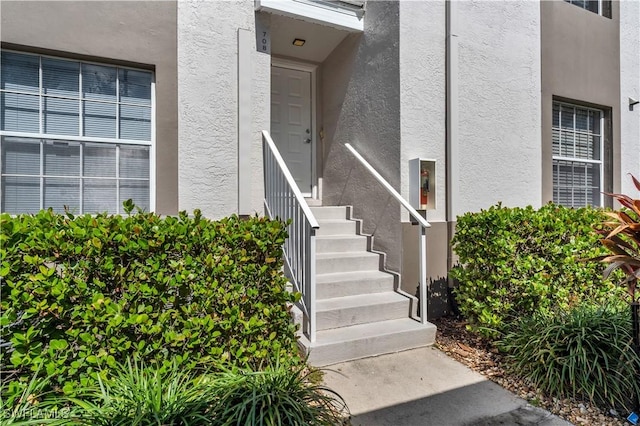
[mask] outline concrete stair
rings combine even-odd
[[[343,327],[347,324],[352,325],[376,322],[408,317],[410,306],[407,298],[397,293],[391,291],[382,293],[364,294],[331,298],[318,301],[316,307],[317,330],[324,330]]]
[[[319,300],[350,296],[394,291],[394,278],[389,274],[376,270],[364,271],[341,273],[331,273],[318,275],[316,279],[316,295]]]
[[[316,271],[318,275],[324,274],[335,273],[366,271],[376,270],[379,266],[381,257],[377,254],[364,251],[360,252],[338,252],[320,253],[316,255]]]
[[[300,342],[312,365],[322,366],[349,360],[399,351],[433,344],[435,340],[435,326],[428,324],[424,325],[410,317],[416,301],[409,296],[394,291],[395,276],[384,271],[382,255],[368,251],[371,246],[371,237],[358,234],[360,227],[358,221],[350,219],[350,207],[314,206],[312,210],[320,225],[316,240],[316,310],[317,329],[316,340],[313,344],[302,335]]]

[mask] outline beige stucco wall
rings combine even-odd
[[[452,51],[451,79],[457,83],[457,92],[450,93],[451,99],[453,121],[451,143],[457,145],[452,158],[447,158],[446,122],[447,112],[445,61],[446,56],[447,14],[444,2],[401,2],[401,29],[400,34],[402,151],[403,159],[401,167],[405,170],[407,160],[416,157],[437,159],[437,209],[427,213],[432,226],[427,232],[427,277],[431,296],[429,316],[439,316],[447,311],[448,268],[457,261],[450,247],[450,239],[455,231],[455,216],[470,211],[478,211],[501,201],[507,205],[540,204],[540,165],[540,19],[539,6],[534,2],[525,1],[495,2],[469,1],[456,3],[450,8],[452,41],[458,47]],[[403,289],[414,293],[418,272],[418,227],[403,222]],[[408,175],[403,173],[403,193],[408,196]],[[452,167],[451,182],[446,183],[447,167]],[[454,211],[447,211],[447,197],[456,197],[449,204]],[[444,193],[448,186],[453,190],[448,194]]]
[[[409,189],[408,160],[417,157],[436,159],[438,163],[437,210],[429,212],[428,219],[435,223],[431,238],[437,248],[430,256],[439,260],[431,268],[438,274],[447,267],[447,250],[439,247],[448,240],[446,207],[445,76],[445,2],[369,2],[365,16],[365,30],[363,36],[349,36],[323,64],[323,120],[325,125],[323,203],[354,204],[356,216],[365,219],[365,232],[373,233],[379,248],[388,254],[388,267],[394,270],[415,268],[411,261],[403,261],[404,252],[409,260],[416,249],[409,231],[403,232],[398,222],[409,220],[398,204],[353,161],[343,144],[349,142],[397,189],[407,198]],[[537,4],[526,1],[512,2],[462,2],[458,5],[459,33],[459,157],[451,160],[458,162],[460,173],[456,178],[459,189],[458,213],[479,210],[501,201],[510,205],[540,204],[540,194],[540,10]]]
[[[542,62],[542,203],[552,201],[553,177],[552,164],[552,105],[554,97],[611,110],[608,136],[609,144],[605,138],[605,191],[620,191],[620,46],[619,41],[620,3],[615,0],[612,4],[612,19],[604,17],[559,0],[540,2],[542,30],[541,36]]]
[[[631,173],[640,179],[640,104],[635,105],[633,109],[629,109],[629,97],[640,101],[640,2],[632,0],[625,0],[620,2],[620,107],[621,129],[621,164],[620,168],[622,182],[621,187],[623,193],[634,194],[638,193],[627,173]]]
[[[387,268],[399,272],[401,265],[401,235],[400,212],[398,204],[354,158],[345,148],[344,143],[351,143],[395,189],[400,189],[400,128],[399,31],[399,6],[397,2],[376,1],[368,2],[364,24],[364,35],[349,35],[328,57],[322,64],[322,126],[325,138],[322,142],[324,169],[321,176],[323,180],[323,205],[354,205],[354,216],[364,220],[364,232],[375,236],[374,247],[387,253]]]
[[[430,289],[443,280],[446,287],[448,241],[446,227],[446,92],[445,64],[446,50],[445,38],[446,34],[445,1],[440,1],[426,2],[400,2],[400,25],[399,48],[401,157],[399,166],[401,173],[401,193],[405,199],[410,200],[409,159],[420,158],[436,160],[436,182],[431,182],[436,192],[436,210],[428,212],[427,217],[432,226],[427,231],[427,272]],[[406,210],[401,209],[402,225],[402,273],[401,288],[408,293],[416,294],[419,269],[418,254],[420,227],[411,224]]]
[[[429,221],[446,221],[446,151],[445,147],[446,117],[445,58],[446,54],[445,1],[433,1],[431,2],[400,2],[400,35],[399,39],[400,83],[400,109],[401,153],[400,163],[401,177],[401,194],[409,201],[409,160],[416,158],[434,159],[437,163],[435,189],[437,195],[436,210],[428,212]],[[408,221],[408,216],[403,208],[403,221]]]
[[[189,210],[199,207],[205,216],[216,218],[238,213],[238,31],[243,28],[255,35],[255,21],[254,2],[250,0],[220,1],[182,1],[178,3],[178,74],[179,96],[178,100],[179,120],[179,208]],[[261,213],[263,209],[262,162],[262,145],[260,131],[269,128],[270,106],[270,55],[257,52],[255,48],[251,52],[250,69],[242,71],[252,73],[251,86],[252,141],[251,170],[240,171],[252,174],[251,205],[254,212]]]
[[[101,62],[111,62],[148,67],[155,71],[156,87],[156,212],[163,214],[175,214],[178,209],[178,168],[177,157],[178,149],[177,120],[176,1],[155,2],[141,1],[113,2],[109,1],[1,1],[0,6],[1,23],[0,38],[4,46],[31,51],[48,53],[67,57],[90,59]]]
[[[453,177],[457,191],[454,216],[471,211],[478,211],[500,202],[508,206],[539,205],[541,200],[540,137],[540,95],[541,91],[540,62],[540,7],[537,1],[518,0],[514,1],[469,1],[457,2],[458,24],[457,36],[459,45],[458,66],[458,102],[459,112],[458,135],[459,157],[451,160],[457,162],[458,175]]]

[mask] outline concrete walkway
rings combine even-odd
[[[541,409],[531,406],[527,402],[447,356],[432,346],[387,355],[336,364],[328,367],[324,377],[325,383],[345,399],[351,411],[353,426],[464,426],[517,425],[570,426],[571,424]]]

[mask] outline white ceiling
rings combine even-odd
[[[271,14],[271,53],[277,55],[290,57],[313,62],[321,63],[350,32],[293,18],[274,14]],[[297,47],[292,44],[296,37],[307,41],[303,47]]]

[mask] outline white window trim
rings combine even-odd
[[[598,11],[596,12],[591,11],[585,7],[582,6],[574,3],[570,0],[564,0],[565,2],[589,12],[594,13],[600,16],[607,17],[603,14],[604,10],[604,4],[603,6],[605,0],[598,0]]]
[[[114,67],[136,71],[140,71],[153,73],[152,69],[145,69],[145,68],[116,64],[118,63],[101,62],[89,60],[72,58],[62,56],[58,56],[42,53],[37,53],[26,51],[7,48],[2,48],[1,51],[3,52],[7,52],[33,56],[38,56],[41,58],[47,58],[57,60],[70,61],[77,62],[83,64],[102,66],[107,66]],[[40,64],[40,70],[42,70],[41,63]],[[42,80],[39,82],[42,83]]]
[[[152,73],[151,86],[151,143],[149,155],[149,169],[150,173],[149,180],[149,208],[151,212],[155,212],[156,208],[156,176],[157,172],[156,163],[156,103],[155,72]],[[119,108],[117,108],[117,112],[118,116],[116,120],[117,126],[119,126]],[[118,166],[119,162],[116,163]]]
[[[604,176],[605,172],[604,167],[604,141],[605,129],[604,110],[567,102],[559,101],[554,100],[552,104],[562,106],[573,108],[579,108],[591,111],[598,112],[600,115],[600,133],[598,134],[600,141],[599,146],[600,160],[586,159],[556,155],[552,156],[553,162],[557,161],[566,161],[578,163],[598,164],[600,166],[599,181],[600,192],[599,203],[599,207],[604,207]],[[591,135],[596,135],[592,133],[576,130],[576,114],[573,114],[573,128],[572,133],[576,134],[577,133]],[[560,110],[559,122],[559,127],[552,126],[552,132],[555,130],[563,131],[562,126],[562,110]],[[554,185],[553,191],[555,197],[556,188]]]
[[[82,189],[84,179],[115,179],[119,182],[119,145],[126,145],[149,146],[149,211],[153,213],[156,209],[156,183],[157,179],[156,160],[156,113],[155,72],[145,69],[119,65],[102,62],[88,61],[10,49],[1,49],[0,51],[33,56],[38,56],[39,78],[38,93],[25,92],[0,89],[0,92],[30,95],[39,97],[39,133],[18,132],[0,130],[0,136],[15,137],[44,140],[56,140],[74,142],[83,142],[111,144],[116,146],[116,178],[103,178],[76,176],[80,181],[80,188],[79,207],[81,212],[83,205]],[[75,100],[79,102],[79,135],[83,134],[82,124],[83,103],[86,99],[82,95],[82,72],[79,73],[79,98],[43,94],[43,75],[42,58],[47,58],[77,62],[82,66],[84,64],[115,67],[117,69],[124,69],[147,72],[151,72],[151,105],[146,105],[141,103],[98,100],[91,101],[121,105],[143,106],[151,108],[151,135],[149,141],[124,139],[51,134],[42,132],[44,128],[43,115],[43,102],[46,97]],[[32,175],[11,174],[5,176],[26,177],[38,177],[40,181],[40,210],[44,209],[44,178],[54,178],[58,176],[44,175],[44,143],[40,143],[40,175]],[[116,108],[116,136],[120,134],[119,123],[120,108]],[[116,191],[116,206],[120,209],[119,183]],[[82,173],[82,151],[84,144],[80,144],[81,153],[80,158],[80,170]],[[119,93],[120,78],[116,78],[116,93]],[[125,178],[121,180],[136,180],[145,181],[145,178]],[[71,176],[59,176],[65,178],[71,178]]]
[[[153,141],[146,141],[123,139],[117,139],[80,136],[60,135],[41,133],[33,133],[9,131],[0,131],[0,135],[4,136],[29,138],[38,139],[44,139],[68,141],[79,142],[90,142],[129,145],[136,145],[153,146]]]

